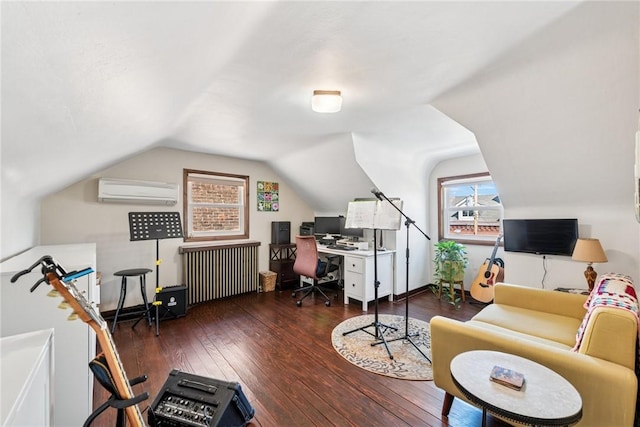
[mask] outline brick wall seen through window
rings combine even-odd
[[[210,172],[189,170],[184,171],[184,183],[186,191],[184,209],[186,240],[216,240],[248,237],[248,200],[247,195],[248,177]]]

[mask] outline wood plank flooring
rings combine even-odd
[[[223,380],[239,382],[246,396],[257,412],[250,426],[480,426],[482,411],[456,399],[448,418],[440,415],[444,393],[430,381],[404,381],[377,375],[353,366],[333,350],[330,337],[332,328],[345,319],[362,314],[360,302],[343,305],[341,295],[327,308],[320,298],[307,298],[299,309],[289,291],[267,293],[242,295],[190,307],[185,317],[161,322],[159,338],[155,336],[155,329],[141,322],[132,330],[133,321],[119,322],[113,337],[129,379],[145,374],[150,378],[145,383],[134,386],[134,394],[149,392],[150,398],[139,406],[144,411],[151,404],[172,369]],[[442,315],[466,321],[479,311],[481,307],[466,303],[459,309],[437,298],[431,291],[425,291],[410,297],[409,317],[429,321],[434,315]],[[405,303],[384,301],[380,303],[380,313],[405,315]],[[115,409],[109,409],[92,424],[96,427],[115,426]],[[94,391],[94,408],[98,406],[109,397],[97,382]],[[503,426],[499,421],[490,419],[488,426]],[[369,313],[373,313],[373,304],[369,304]]]

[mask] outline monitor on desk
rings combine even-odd
[[[360,228],[345,228],[344,225],[344,221],[341,228],[341,230],[340,235],[344,237],[350,238],[352,240],[358,240],[358,238],[360,238],[364,237],[364,229]]]
[[[341,234],[341,230],[344,224],[344,217],[336,216],[334,217],[315,217],[315,221],[314,232],[316,235],[320,235],[324,236],[328,234],[329,235],[336,235],[336,236]]]

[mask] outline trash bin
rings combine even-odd
[[[263,292],[270,292],[275,290],[275,285],[276,281],[277,273],[270,271],[263,271],[259,273],[260,277],[260,287]]]

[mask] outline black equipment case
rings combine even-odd
[[[244,426],[253,418],[255,411],[246,398],[239,383],[223,381],[182,372],[174,369],[169,375],[165,383],[149,409],[148,414],[148,419],[150,426],[166,427],[227,427]]]

